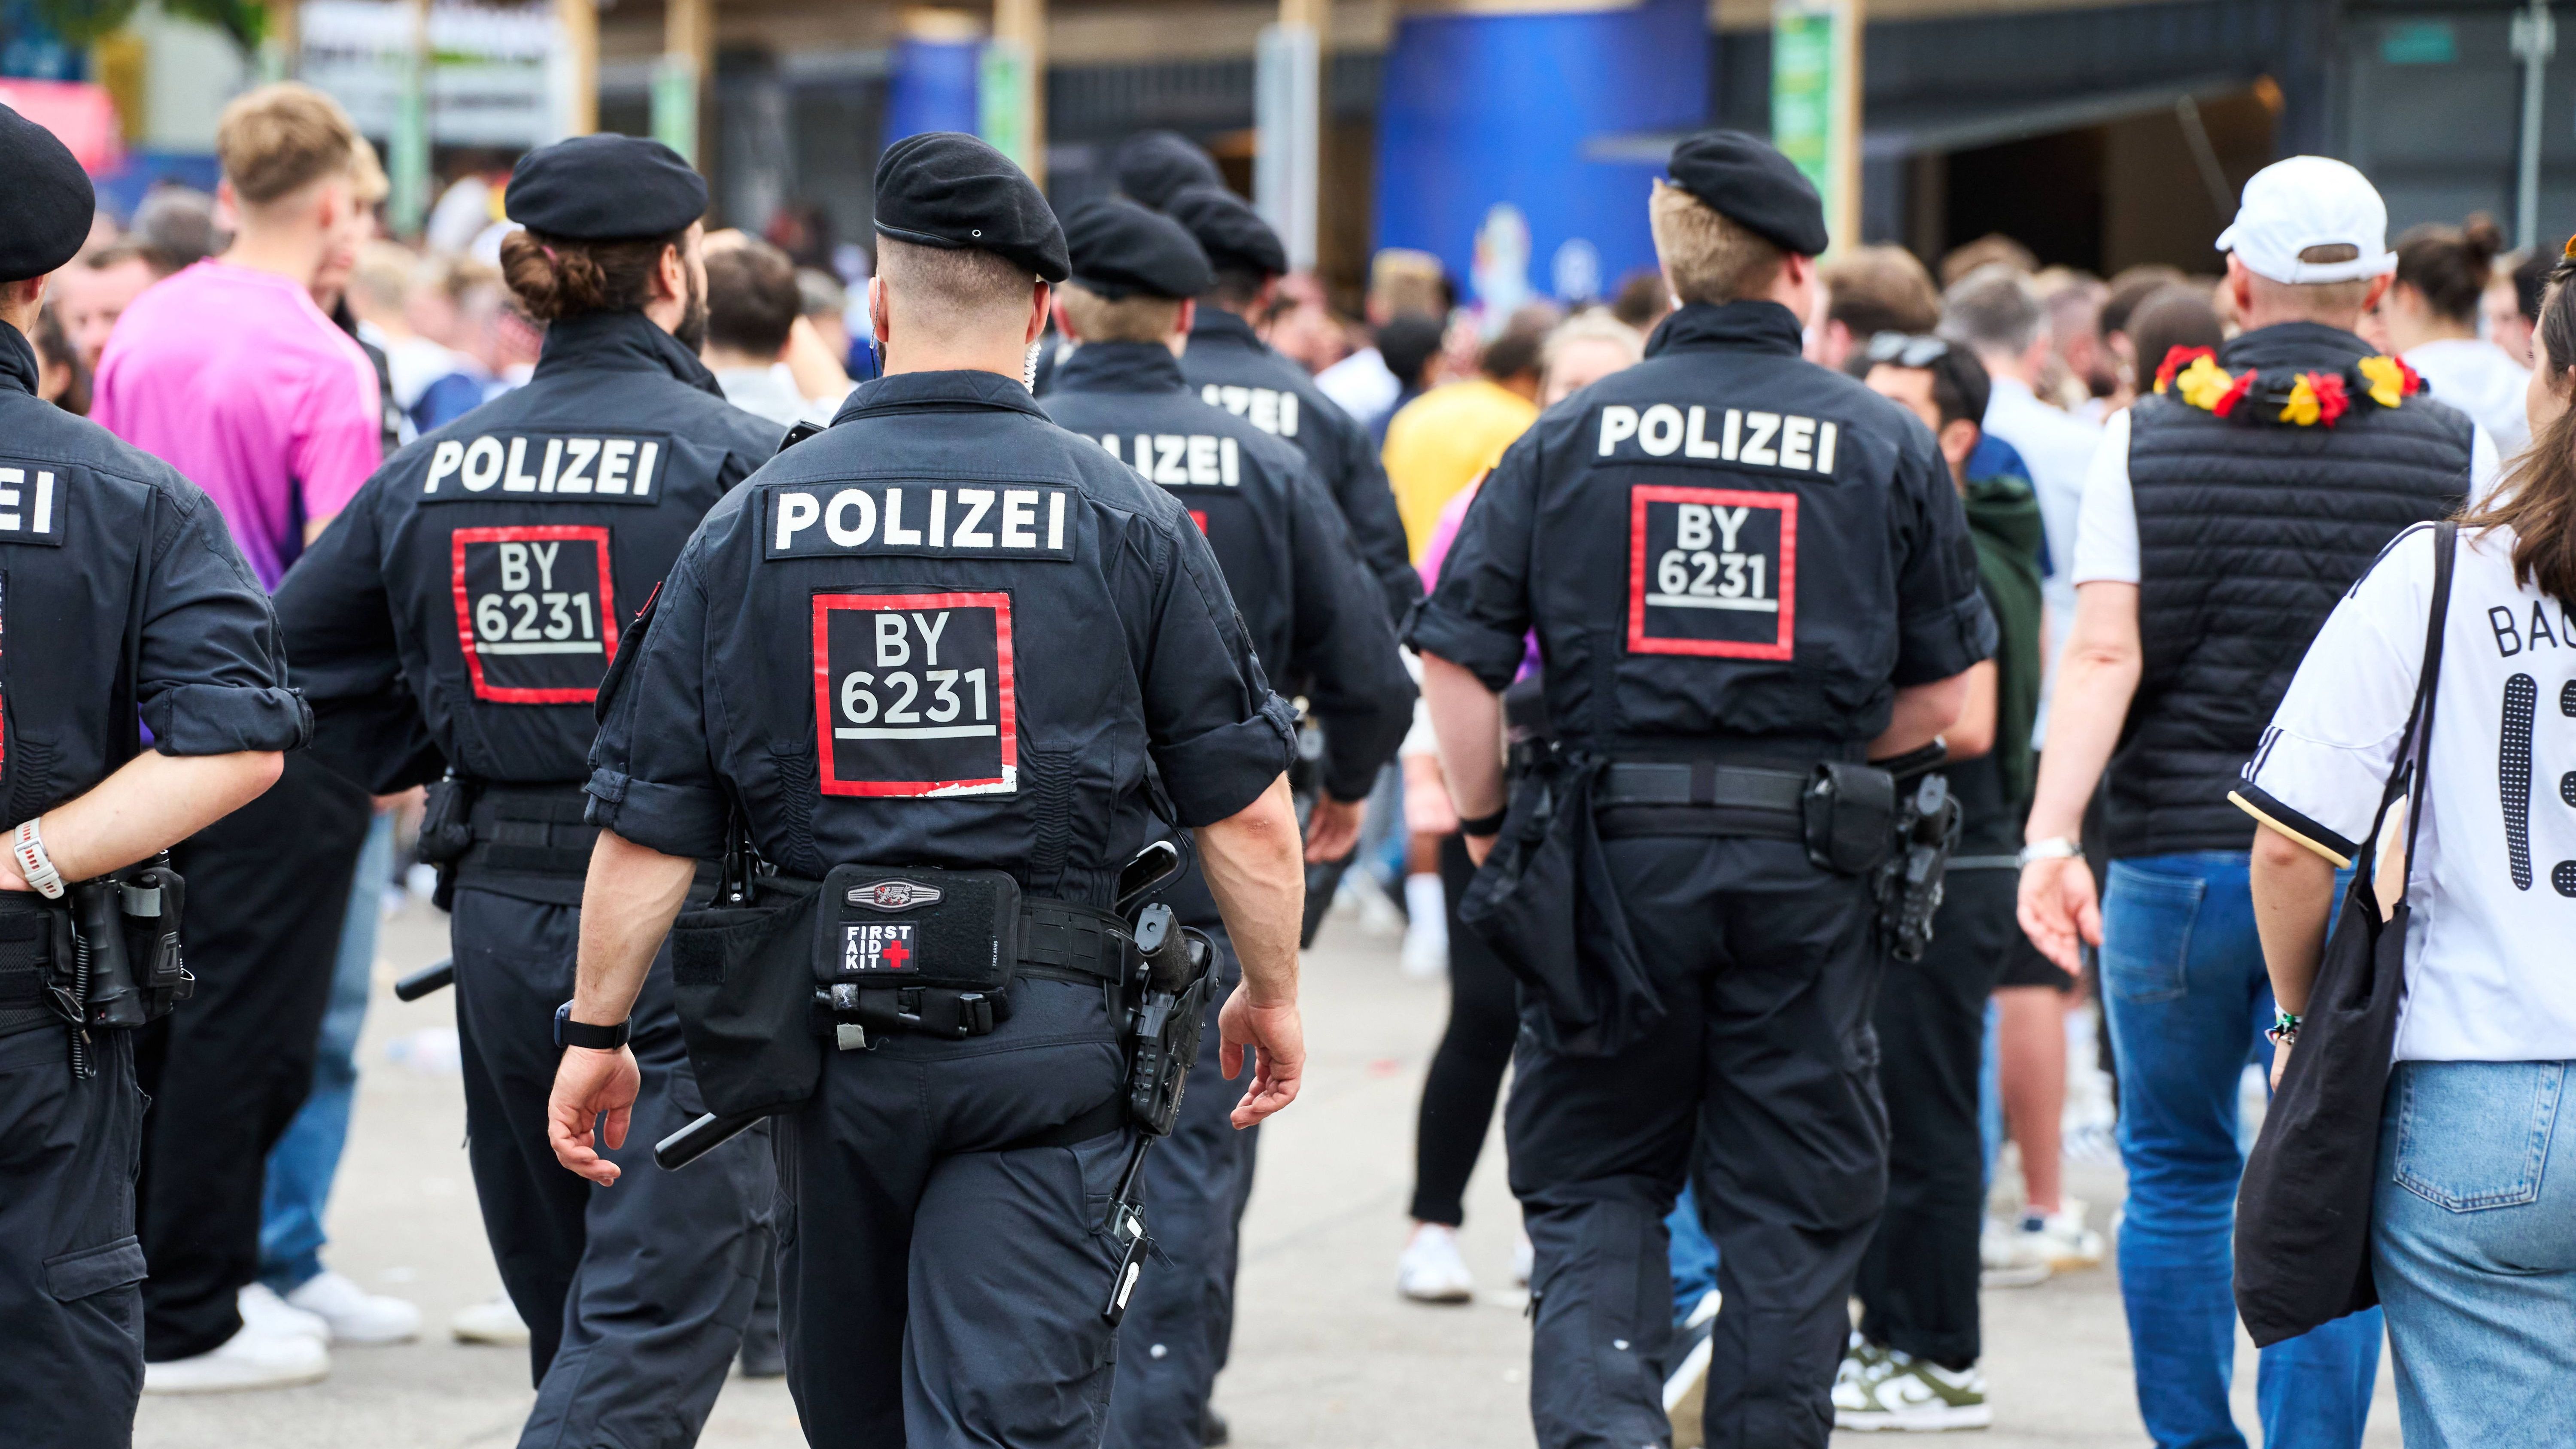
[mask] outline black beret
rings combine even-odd
[[[1814,186],[1786,156],[1761,139],[1732,130],[1706,130],[1687,137],[1675,146],[1667,166],[1672,183],[1731,220],[1789,252],[1812,257],[1821,254],[1830,243],[1820,198]]]
[[[1195,298],[1213,285],[1213,272],[1199,243],[1177,221],[1130,201],[1107,199],[1080,204],[1065,218],[1064,229],[1074,283],[1110,301],[1138,294],[1170,299]]]
[[[503,193],[507,218],[544,235],[574,240],[600,240],[667,236],[702,218],[710,198],[706,181],[675,151],[658,141],[615,134],[595,134],[571,138],[528,152],[513,170]]]
[[[1170,197],[1164,210],[1193,235],[1215,268],[1251,270],[1270,277],[1285,274],[1289,268],[1282,240],[1248,203],[1228,190],[1216,187],[1188,187]]]
[[[94,192],[88,177],[66,146],[52,133],[5,106],[0,106],[0,176],[7,176],[14,199],[0,209],[0,283],[21,281],[51,273],[76,255],[88,236],[95,212]]]
[[[1050,284],[1063,282],[1069,274],[1063,231],[1038,186],[1006,155],[978,138],[959,132],[926,132],[907,137],[884,150],[875,169],[875,230],[902,241],[949,250],[983,250],[1011,260]]]
[[[1163,209],[1175,192],[1191,186],[1224,187],[1224,177],[1212,157],[1202,148],[1181,135],[1164,129],[1133,134],[1116,148],[1112,164],[1118,190],[1147,208]]]

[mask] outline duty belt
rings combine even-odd
[[[1815,778],[1814,772],[1694,761],[1680,762],[1614,762],[1604,769],[1593,795],[1602,838],[1687,835],[1804,841],[1806,835],[1803,802]]]
[[[586,875],[598,828],[583,823],[586,795],[578,784],[523,786],[488,784],[480,787],[469,815],[473,843],[458,863],[461,869],[472,872],[581,877]]]
[[[53,946],[56,911],[0,908],[0,1037],[48,1025],[61,1026],[67,1021],[49,988],[54,959]]]
[[[1124,920],[1111,912],[1072,902],[1023,898],[1019,918],[1015,975],[1123,987],[1131,983],[1132,936]],[[822,1034],[840,1040],[844,1024],[874,1032],[907,1031],[961,1039],[991,1032],[999,1020],[994,996],[986,991],[905,985],[873,985],[841,981],[818,990],[815,1004],[825,1017]]]

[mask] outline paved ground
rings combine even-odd
[[[1496,1145],[1475,1180],[1465,1244],[1489,1294],[1474,1306],[1443,1309],[1404,1304],[1391,1291],[1392,1262],[1403,1241],[1414,1102],[1445,1004],[1441,987],[1401,979],[1392,946],[1336,921],[1306,967],[1310,1076],[1305,1097],[1265,1132],[1260,1184],[1247,1219],[1235,1364],[1217,1394],[1245,1449],[1515,1449],[1532,1444],[1525,1406],[1528,1339],[1508,1278],[1512,1215]],[[395,976],[444,953],[443,920],[416,904],[388,924],[362,1059],[364,1073],[353,1136],[333,1207],[331,1263],[373,1288],[416,1299],[439,1330],[450,1312],[495,1293],[499,1285],[477,1219],[462,1143],[461,1087],[439,1048],[453,1017],[445,995],[404,1006],[387,989]],[[520,1352],[459,1346],[437,1330],[413,1345],[340,1351],[328,1382],[290,1391],[144,1403],[136,1439],[141,1449],[341,1449],[470,1449],[510,1445],[531,1397]],[[2115,1281],[2107,1268],[1987,1297],[1988,1360],[1998,1427],[1956,1441],[1989,1449],[2082,1449],[2146,1444],[2134,1404]],[[715,1446],[800,1445],[790,1398],[778,1383],[736,1380],[724,1392],[703,1442]],[[2070,1185],[2106,1217],[2120,1190],[2114,1173],[2077,1170]],[[2368,1444],[2387,1449],[2400,1444],[2384,1374]],[[2251,1426],[2251,1348],[2240,1353],[2239,1420]]]

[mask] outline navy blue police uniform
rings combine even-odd
[[[676,564],[606,702],[589,787],[592,821],[658,853],[702,857],[724,848],[734,821],[779,876],[818,881],[835,869],[1000,871],[1055,919],[1094,918],[1113,902],[1122,863],[1160,833],[1230,819],[1281,779],[1294,748],[1292,712],[1269,688],[1212,553],[1180,502],[1090,441],[1053,425],[1018,379],[968,370],[901,373],[859,386],[826,431],[789,449],[716,507]],[[953,1037],[837,1010],[812,1094],[774,1123],[781,1196],[781,1302],[791,1390],[814,1442],[1084,1449],[1099,1443],[1116,1339],[1102,1309],[1119,1265],[1105,1210],[1127,1155],[1117,967],[1035,969],[1025,939],[1006,1009]],[[1008,160],[970,137],[936,132],[893,147],[879,165],[877,226],[913,246],[989,251],[1052,283],[1065,278],[1062,238],[1041,196]],[[830,943],[834,980],[903,1001],[936,942],[857,923]]]
[[[445,842],[471,1162],[487,1231],[508,1292],[530,1329],[531,1375],[540,1391],[521,1442],[694,1443],[739,1345],[770,1239],[770,1165],[756,1140],[729,1145],[688,1175],[639,1170],[617,1192],[598,1192],[558,1167],[545,1138],[546,1106],[559,1055],[551,1022],[573,989],[582,884],[595,830],[582,822],[597,689],[636,613],[710,507],[775,451],[776,426],[728,404],[690,348],[639,311],[593,311],[553,321],[531,381],[398,451],[287,575],[276,595],[295,675],[319,714],[318,752],[380,793],[440,778],[425,834]],[[704,182],[659,143],[600,135],[534,152],[513,175],[511,214],[547,242],[681,233],[704,211]],[[702,1110],[673,1005],[666,949],[630,1021],[644,1084],[634,1120],[643,1142],[678,1128]]]
[[[7,823],[24,822],[87,792],[139,751],[138,717],[161,753],[188,756],[296,749],[310,732],[310,714],[288,687],[270,605],[209,499],[168,466],[35,395],[38,361],[25,334],[0,324],[0,760]],[[129,1442],[143,1374],[141,1283],[147,1269],[137,1233],[135,1176],[145,1105],[136,1077],[130,1031],[74,1028],[57,993],[74,991],[75,969],[61,907],[16,890],[0,895],[0,1361],[0,1439],[52,1449],[120,1449]],[[0,280],[43,276],[67,262],[87,235],[93,205],[89,181],[61,143],[14,112],[0,107],[0,173],[11,177],[14,195],[0,224]]]
[[[1058,370],[1043,405],[1058,425],[1088,437],[1177,498],[1209,541],[1256,650],[1322,725],[1322,789],[1345,802],[1363,800],[1409,728],[1415,688],[1339,513],[1298,449],[1192,394],[1173,351],[1161,342],[1093,341],[1080,344]],[[1142,1180],[1162,1263],[1138,1285],[1121,1328],[1122,1348],[1105,1444],[1112,1449],[1195,1449],[1232,1320],[1238,1222],[1251,1185],[1257,1129],[1234,1130],[1219,1079],[1216,1013],[1240,971],[1212,897],[1195,870],[1168,894],[1184,922],[1206,929],[1220,947],[1222,985],[1209,1001],[1199,1064],[1201,1088],[1183,1099],[1180,1124],[1147,1160]],[[1064,218],[1075,286],[1112,300],[1138,295],[1174,300],[1194,296],[1209,285],[1205,261],[1194,239],[1173,221],[1127,202],[1097,202]]]
[[[1571,861],[1546,881],[1578,899],[1566,945],[1597,978],[1562,992],[1524,972],[1524,1031],[1506,1118],[1512,1182],[1535,1248],[1532,1408],[1542,1446],[1657,1444],[1669,1432],[1661,1397],[1670,1320],[1662,1222],[1688,1173],[1719,1255],[1721,1293],[1705,1401],[1707,1444],[1729,1449],[1825,1444],[1833,1424],[1828,1392],[1849,1327],[1845,1304],[1885,1190],[1886,1127],[1876,1084],[1871,1001],[1885,954],[1869,879],[1808,825],[1816,779],[1846,777],[1889,723],[1895,690],[1955,676],[1990,654],[1995,638],[1960,505],[1929,430],[1855,381],[1800,360],[1801,320],[1777,302],[1684,305],[1656,330],[1644,360],[1551,409],[1504,457],[1478,495],[1409,641],[1502,691],[1536,631],[1558,766],[1524,777],[1468,911],[1526,862]],[[1770,148],[1743,136],[1708,132],[1676,148],[1675,180],[1781,249],[1813,256],[1825,243],[1815,192]],[[1541,845],[1528,834],[1535,803],[1551,794],[1559,818]]]

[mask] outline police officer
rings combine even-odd
[[[1391,490],[1368,431],[1323,395],[1302,368],[1271,349],[1255,333],[1248,317],[1269,305],[1288,266],[1284,245],[1273,230],[1243,200],[1220,188],[1190,186],[1173,193],[1162,208],[1197,238],[1212,265],[1213,283],[1199,299],[1182,365],[1185,380],[1201,397],[1300,447],[1333,496],[1365,561],[1383,591],[1391,620],[1399,620],[1422,594]]]
[[[1191,186],[1224,187],[1223,175],[1212,156],[1189,139],[1169,130],[1148,130],[1130,135],[1112,152],[1111,169],[1119,194],[1142,206],[1159,210],[1174,193]],[[1055,369],[1069,354],[1073,341],[1057,330],[1056,345],[1042,348],[1032,376],[1032,390],[1042,398],[1052,389]]]
[[[769,1168],[756,1142],[734,1143],[688,1175],[650,1173],[626,1193],[596,1194],[555,1168],[545,1142],[545,1099],[563,1046],[631,1043],[646,1072],[638,1114],[649,1131],[672,1131],[697,1113],[697,1093],[671,1001],[668,966],[656,968],[629,1025],[608,1037],[555,1019],[572,992],[581,886],[595,832],[581,822],[595,695],[637,612],[710,506],[775,451],[776,427],[726,403],[695,351],[705,326],[701,177],[659,142],[598,134],[533,151],[513,172],[502,261],[508,285],[548,332],[531,382],[397,452],[287,577],[276,596],[298,682],[318,704],[324,751],[381,793],[439,775],[423,836],[449,876],[471,1166],[505,1287],[527,1325],[538,1394],[521,1442],[689,1443],[703,1424],[740,1342],[761,1264],[771,1251]]]
[[[1680,142],[1650,204],[1657,254],[1682,306],[1655,331],[1645,360],[1554,407],[1507,452],[1472,506],[1434,594],[1411,627],[1446,773],[1481,872],[1464,906],[1524,978],[1524,1040],[1506,1118],[1512,1178],[1535,1249],[1532,1408],[1541,1445],[1662,1443],[1667,1305],[1663,1219],[1689,1170],[1719,1256],[1722,1293],[1704,1405],[1711,1449],[1825,1445],[1853,1275],[1884,1194],[1886,1131],[1873,1073],[1872,996],[1884,954],[1870,870],[1888,852],[1894,792],[1887,772],[1866,765],[1927,746],[1960,710],[1967,671],[1995,645],[1962,512],[1933,437],[1912,414],[1798,355],[1826,230],[1816,192],[1776,150],[1738,132],[1705,132]],[[1557,751],[1506,796],[1495,747],[1500,704],[1535,629]]]
[[[35,396],[37,360],[30,342],[48,275],[74,257],[90,229],[95,199],[83,168],[50,132],[0,106],[0,169],[12,194],[0,217],[0,613],[8,663],[0,778],[11,833],[0,875],[0,1362],[0,1438],[54,1449],[127,1446],[143,1374],[139,1286],[146,1267],[136,1234],[134,1180],[144,1102],[135,1082],[129,1027],[169,1002],[177,961],[129,953],[123,983],[102,972],[98,916],[86,913],[77,956],[65,917],[96,900],[82,885],[146,859],[260,795],[311,730],[309,711],[285,685],[275,623],[263,593],[206,496],[164,464]],[[123,889],[110,884],[108,921],[115,921]],[[138,714],[155,748],[140,750]]]
[[[1114,1342],[1104,1308],[1120,1258],[1104,1214],[1126,1160],[1116,965],[1088,947],[1009,961],[998,902],[1020,893],[1059,943],[1098,942],[1122,865],[1152,834],[1189,826],[1244,974],[1219,1017],[1227,1065],[1258,1056],[1233,1122],[1247,1127],[1293,1099],[1303,1061],[1295,1001],[1300,852],[1286,782],[1293,717],[1266,683],[1211,553],[1179,500],[1044,416],[1019,379],[1067,264],[1061,232],[1036,187],[1000,153],[969,136],[935,132],[902,140],[879,161],[875,213],[881,247],[869,305],[888,375],[857,389],[828,431],[791,449],[716,507],[677,563],[611,689],[588,787],[601,836],[585,899],[586,936],[571,1020],[602,1029],[624,1020],[698,859],[724,848],[732,813],[780,880],[835,882],[803,897],[823,939],[775,962],[800,1020],[810,958],[836,983],[812,1095],[779,1121],[782,1310],[792,1391],[815,1442],[1040,1448],[1098,1443]],[[595,1182],[618,1182],[619,1165],[599,1155],[628,1139],[637,1068],[622,1048],[566,1052],[552,1109],[557,1157]],[[724,955],[717,985],[765,980]],[[915,906],[934,906],[928,926],[876,924]],[[922,983],[1008,980],[1004,995]]]
[[[1078,343],[1043,402],[1056,423],[1091,438],[1177,497],[1209,540],[1259,655],[1302,692],[1323,728],[1322,789],[1307,823],[1307,861],[1338,859],[1352,848],[1365,795],[1409,728],[1415,689],[1341,518],[1298,449],[1190,393],[1176,356],[1187,343],[1193,301],[1212,281],[1203,251],[1179,224],[1131,202],[1098,200],[1064,217],[1072,278],[1055,297],[1058,330]],[[1141,1282],[1121,1330],[1123,1346],[1106,1444],[1114,1449],[1197,1449],[1231,1317],[1237,1221],[1251,1184],[1254,1134],[1230,1129],[1224,1097],[1208,1089],[1184,1098],[1181,1125],[1147,1160],[1144,1182],[1155,1240],[1169,1264]],[[1215,903],[1194,875],[1171,893],[1183,919],[1225,940]],[[1212,1079],[1219,1034],[1203,1035],[1202,1076]]]

